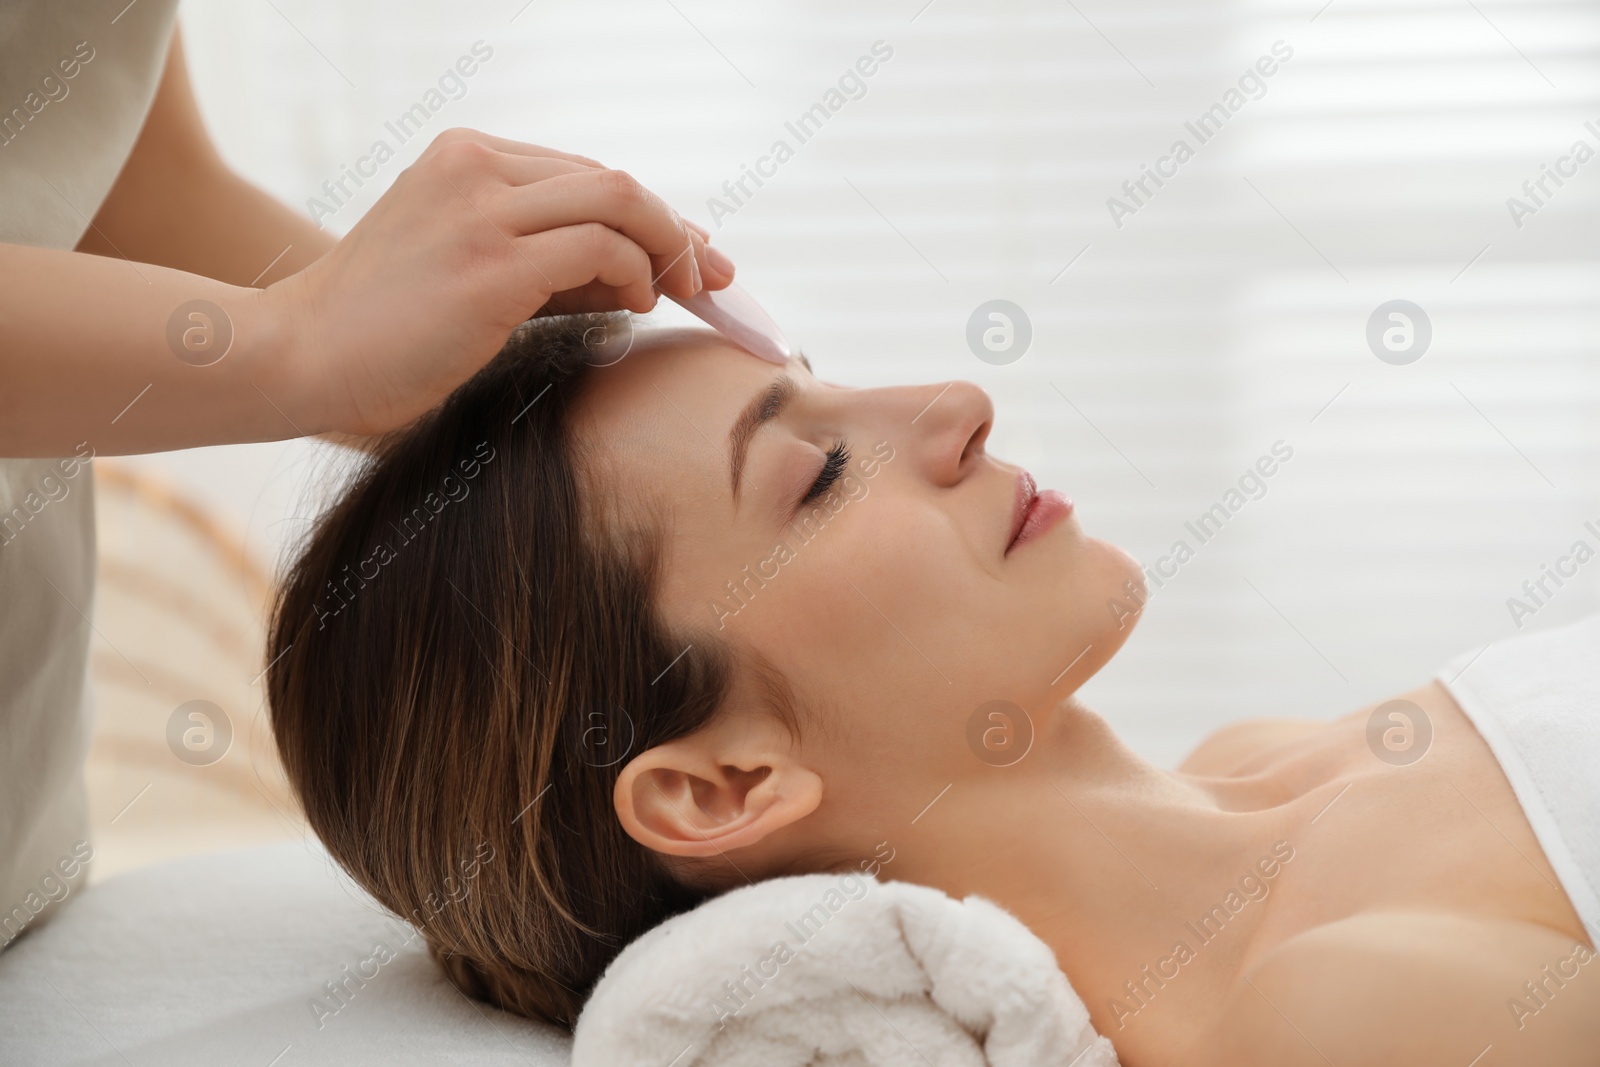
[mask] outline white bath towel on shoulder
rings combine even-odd
[[[1091,1027],[1087,1011],[1044,944],[1011,915],[977,896],[959,902],[932,888],[850,874],[779,878],[731,891],[653,929],[623,951],[604,974],[576,1026],[573,1067],[746,1067],[868,1067],[1115,1067],[1114,1049]]]

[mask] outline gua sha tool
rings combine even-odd
[[[736,282],[714,292],[704,289],[689,298],[670,298],[734,343],[760,358],[783,365],[791,354],[791,348],[774,321]]]

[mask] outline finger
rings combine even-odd
[[[652,255],[652,266],[654,271],[653,286],[661,291],[683,296],[691,296],[703,289],[704,281],[700,269],[701,260],[696,254],[694,235],[685,229],[682,246],[674,256]]]
[[[604,169],[604,165],[588,157],[500,137],[467,127],[455,127],[442,132],[430,144],[430,148],[464,140],[469,140],[511,155],[557,159],[580,165],[588,169]]]
[[[598,283],[615,291],[617,303],[592,310],[627,310],[643,313],[654,307],[657,296],[652,284],[651,259],[638,244],[609,226],[597,221],[550,229],[514,240],[513,244],[535,275],[529,285],[554,295]]]
[[[473,206],[483,210],[493,203],[497,192],[509,187],[530,186],[556,178],[599,174],[603,172],[558,158],[509,155],[475,142],[456,142],[441,149],[435,158],[437,169],[456,191],[468,197]]]
[[[592,282],[587,285],[553,295],[539,311],[538,316],[581,314],[597,312],[613,311],[624,306],[624,299],[617,289],[599,282]]]
[[[517,186],[529,185],[556,177],[576,175],[592,175],[603,172],[605,168],[593,168],[561,158],[506,153],[493,150],[486,160],[487,171],[500,179],[506,184]]]
[[[683,296],[692,295],[700,289],[699,267],[692,235],[676,212],[624,172],[604,170],[553,177],[530,185],[509,187],[495,194],[493,206],[484,208],[496,221],[516,235],[527,235],[588,222],[603,223],[638,245],[649,256],[653,271],[652,281],[664,291]]]
[[[733,281],[735,268],[731,260],[707,241],[696,231],[692,236],[698,265],[704,287],[713,290],[724,288]]]
[[[455,192],[502,233],[518,236],[588,221],[610,208],[611,214],[599,219],[625,232],[646,248],[654,270],[653,279],[664,291],[688,296],[702,289],[701,270],[708,262],[712,288],[723,288],[733,275],[718,271],[715,254],[709,262],[697,240],[677,213],[623,172],[587,168],[558,158],[518,156],[499,152],[474,138],[463,138],[439,149],[446,176]]]
[[[685,231],[685,240],[670,257],[666,252],[651,252],[659,283],[663,288],[678,295],[691,295],[703,287],[722,289],[733,280],[733,264],[725,255],[708,247],[709,234],[704,228],[678,215],[630,179],[618,177],[618,181],[629,191],[636,189],[643,197],[656,200]],[[493,149],[486,141],[496,139],[481,137],[462,138],[480,150],[480,154],[464,163],[462,168],[470,174],[483,173],[485,169],[509,185],[524,186],[566,175],[597,175],[595,170],[559,157],[510,154]],[[693,248],[692,265],[687,254]],[[564,216],[563,222],[579,221]]]

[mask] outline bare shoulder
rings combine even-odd
[[[1536,1063],[1548,1067],[1591,1066],[1600,1043],[1600,956],[1590,947],[1547,928],[1519,922],[1417,912],[1367,913],[1314,929],[1283,942],[1254,964],[1232,989],[1199,1053],[1201,1064],[1274,1067],[1368,1067],[1405,1063],[1445,1063],[1483,1067]]]
[[[1262,719],[1244,721],[1228,724],[1205,738],[1183,761],[1177,769],[1180,773],[1204,776],[1220,776],[1233,772],[1244,762],[1277,745],[1297,740],[1327,727],[1326,722],[1288,719]]]

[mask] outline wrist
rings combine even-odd
[[[248,375],[251,384],[276,410],[272,416],[289,424],[297,436],[323,434],[337,429],[324,401],[329,392],[321,378],[321,363],[312,357],[311,347],[306,342],[304,302],[301,298],[302,278],[296,274],[265,289],[245,289],[240,307],[247,320],[240,327],[240,336],[249,336]]]

